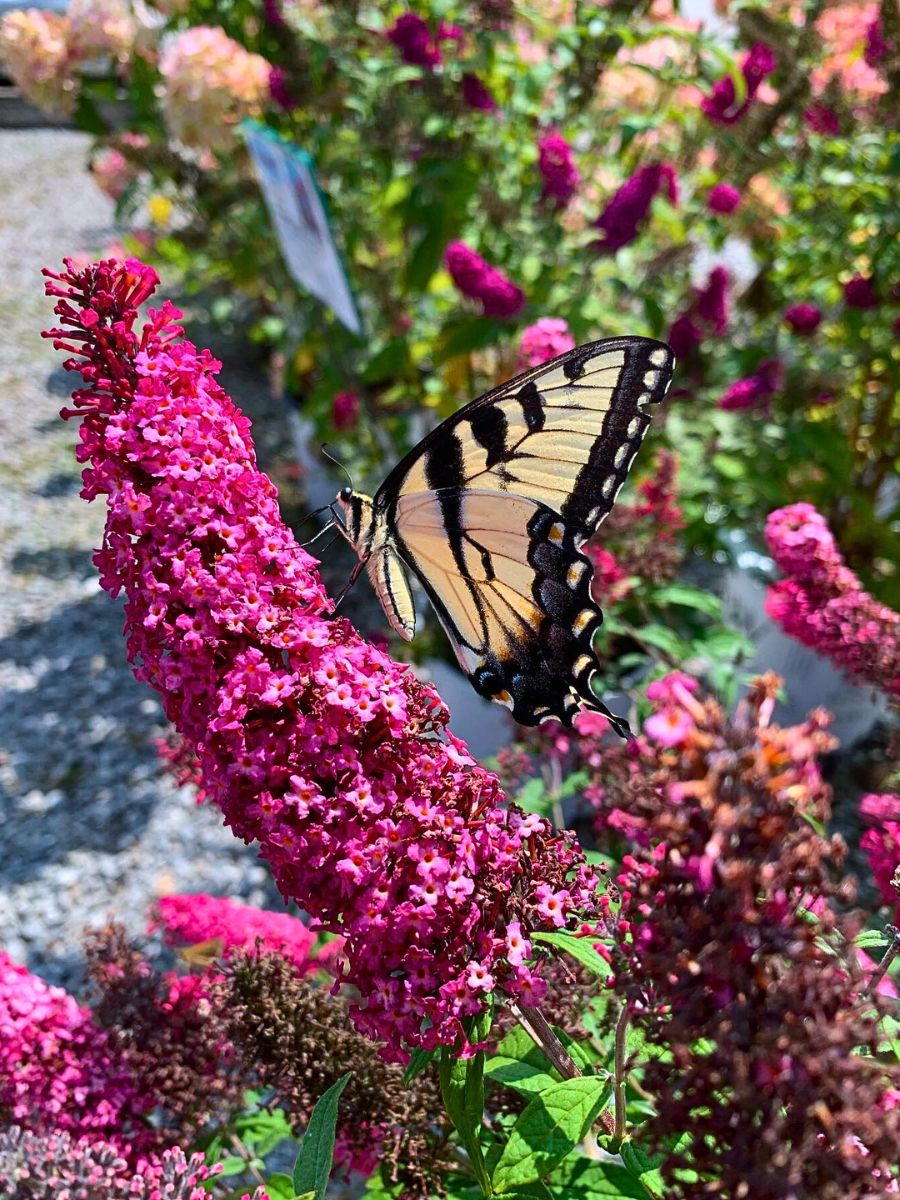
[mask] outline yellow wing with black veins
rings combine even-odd
[[[580,706],[603,712],[620,732],[627,733],[627,723],[607,712],[590,683],[599,666],[591,643],[603,617],[590,594],[591,566],[579,549],[608,514],[650,422],[650,406],[662,399],[671,381],[675,360],[667,345],[648,339],[623,337],[590,343],[528,372],[473,401],[436,428],[391,473],[374,498],[373,505],[387,532],[387,543],[419,578],[453,643],[460,664],[479,693],[508,705],[519,723],[532,724],[553,716],[570,725]]]
[[[650,422],[650,407],[662,399],[671,381],[675,358],[665,344],[642,338],[616,338],[590,343],[526,373],[475,400],[440,425],[395,468],[375,498],[376,507],[404,494],[469,487],[521,496],[542,503],[565,518],[575,534],[583,540],[590,536],[609,512]]]

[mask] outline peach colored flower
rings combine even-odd
[[[121,0],[72,0],[67,10],[71,33],[70,42],[70,52],[79,60],[98,58],[111,58],[125,64],[130,56],[135,36],[135,22],[129,7]]]
[[[878,17],[879,7],[877,3],[847,4],[826,8],[816,22],[816,29],[824,45],[825,55],[821,64],[813,70],[811,77],[814,94],[821,94],[836,75],[844,89],[866,99],[881,95],[888,89],[887,81],[875,70],[866,63],[863,55],[868,28]]]
[[[234,127],[245,117],[260,114],[268,97],[269,63],[261,56],[248,52],[218,27],[198,26],[178,34],[164,47],[159,67],[163,80],[162,103],[167,125],[172,135],[186,145],[216,150],[230,147],[234,136]]]
[[[9,12],[0,21],[0,60],[25,97],[45,111],[56,114],[68,114],[74,108],[78,85],[73,73],[74,61],[69,49],[70,27],[68,18],[58,13],[29,9]]]

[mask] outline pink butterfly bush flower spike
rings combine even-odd
[[[480,302],[484,316],[509,317],[517,315],[525,305],[525,293],[501,271],[489,263],[463,242],[454,240],[447,245],[444,257],[445,265],[456,287],[466,297]]]
[[[855,573],[847,567],[823,516],[809,503],[796,503],[770,513],[764,534],[776,564],[786,577],[769,588],[765,606],[768,614],[788,634],[827,657],[852,676],[876,686],[889,695],[900,696],[900,616],[867,593]]]
[[[385,1042],[384,1055],[401,1061],[410,1047],[458,1043],[462,1019],[481,1013],[489,993],[534,999],[543,989],[533,964],[511,962],[509,936],[596,919],[597,878],[570,835],[555,835],[547,822],[505,804],[496,777],[475,764],[464,744],[445,731],[447,712],[439,697],[340,619],[326,620],[331,606],[311,559],[281,520],[273,484],[257,467],[248,421],[215,380],[220,363],[182,338],[178,311],[167,301],[139,327],[137,309],[158,286],[153,270],[134,259],[47,274],[62,328],[49,332],[85,381],[64,417],[79,417],[85,499],[106,495],[108,510],[103,546],[94,556],[106,591],[126,594],[126,644],[136,675],[159,691],[168,717],[197,760],[203,796],[218,805],[237,837],[258,842],[284,897],[295,900],[320,927],[343,934],[343,976],[357,991],[353,1017],[362,1031]],[[558,900],[552,916],[545,910],[548,891]]]
[[[196,944],[211,939],[220,939],[224,958],[235,949],[252,951],[258,946],[264,952],[277,953],[290,962],[302,974],[327,966],[329,957],[340,951],[341,941],[331,941],[317,954],[316,936],[301,920],[288,914],[261,910],[220,897],[200,893],[168,895],[158,901],[150,928],[162,927],[168,945]]]

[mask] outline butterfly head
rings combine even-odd
[[[344,486],[337,495],[336,502],[342,518],[338,526],[339,530],[362,558],[367,554],[372,538],[374,523],[374,508],[370,497],[355,491],[351,486]]]

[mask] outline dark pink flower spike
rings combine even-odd
[[[294,899],[318,926],[344,935],[344,977],[357,991],[354,1019],[363,1032],[386,1043],[384,1054],[402,1060],[409,1047],[451,1044],[460,1038],[462,1019],[484,1010],[487,978],[497,995],[539,998],[543,983],[534,967],[509,962],[505,929],[514,921],[525,934],[596,917],[596,878],[571,836],[554,834],[546,821],[505,804],[497,779],[474,762],[463,744],[446,731],[447,711],[437,695],[339,619],[326,619],[331,606],[311,559],[281,520],[274,485],[257,467],[248,421],[217,383],[218,362],[180,337],[176,310],[165,303],[136,335],[135,296],[148,293],[156,277],[138,264],[107,262],[52,277],[62,327],[49,335],[64,340],[71,329],[85,333],[82,311],[101,314],[70,364],[86,381],[71,416],[79,415],[85,499],[105,495],[108,509],[103,547],[95,556],[105,590],[126,593],[126,645],[137,676],[159,691],[167,715],[196,760],[203,795],[221,808],[236,836],[259,843],[284,897]]]
[[[510,317],[517,315],[525,305],[525,293],[498,269],[492,266],[462,241],[453,241],[446,248],[444,262],[456,286],[464,296],[480,302],[485,316]]]

